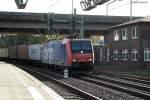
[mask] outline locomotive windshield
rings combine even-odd
[[[90,41],[71,41],[71,46],[73,54],[74,53],[82,53],[80,52],[87,53],[92,53],[91,41],[90,43]]]

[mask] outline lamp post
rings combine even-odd
[[[72,1],[72,13],[70,17],[70,34],[71,38],[77,35],[76,30],[76,7],[74,10],[73,4],[74,6],[73,1],[73,0]]]
[[[73,14],[73,9],[74,5],[73,7],[74,3],[73,0],[72,1],[72,16]]]
[[[132,21],[132,0],[130,0],[130,21]]]
[[[72,4],[71,9],[71,13],[69,21],[70,27],[70,37],[72,34],[72,27],[73,15],[73,0],[71,2]]]
[[[114,0],[110,2],[106,5],[106,14],[108,17],[108,6],[118,0]]]

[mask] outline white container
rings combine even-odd
[[[36,44],[32,45],[29,45],[28,48],[28,56],[30,60],[35,60],[40,61],[41,57],[41,53],[40,55],[41,49],[41,44]]]

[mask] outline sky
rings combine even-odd
[[[15,0],[0,0],[0,11],[6,11],[15,12],[13,11],[20,12],[37,12],[41,13],[46,12],[46,13],[49,12],[67,14],[71,14],[72,12],[72,0],[29,0],[28,1],[27,5],[25,9],[17,9],[17,7],[15,3]],[[108,9],[109,7],[108,14],[108,15],[119,16],[129,16],[130,14],[130,0],[117,0],[116,2],[109,4]],[[77,9],[77,14],[95,15],[106,15],[106,4],[97,6],[97,7],[92,10],[88,11],[83,11],[80,5],[80,1],[82,0],[73,0],[74,1],[73,5],[74,3],[73,7]],[[132,0],[135,1],[147,1],[147,3],[133,3],[132,14],[134,16],[146,16],[150,15],[150,1],[148,0]],[[114,0],[109,0],[112,1]]]

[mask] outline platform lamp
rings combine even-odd
[[[17,6],[18,9],[24,9],[25,8],[28,1],[29,0],[15,0],[15,2]]]

